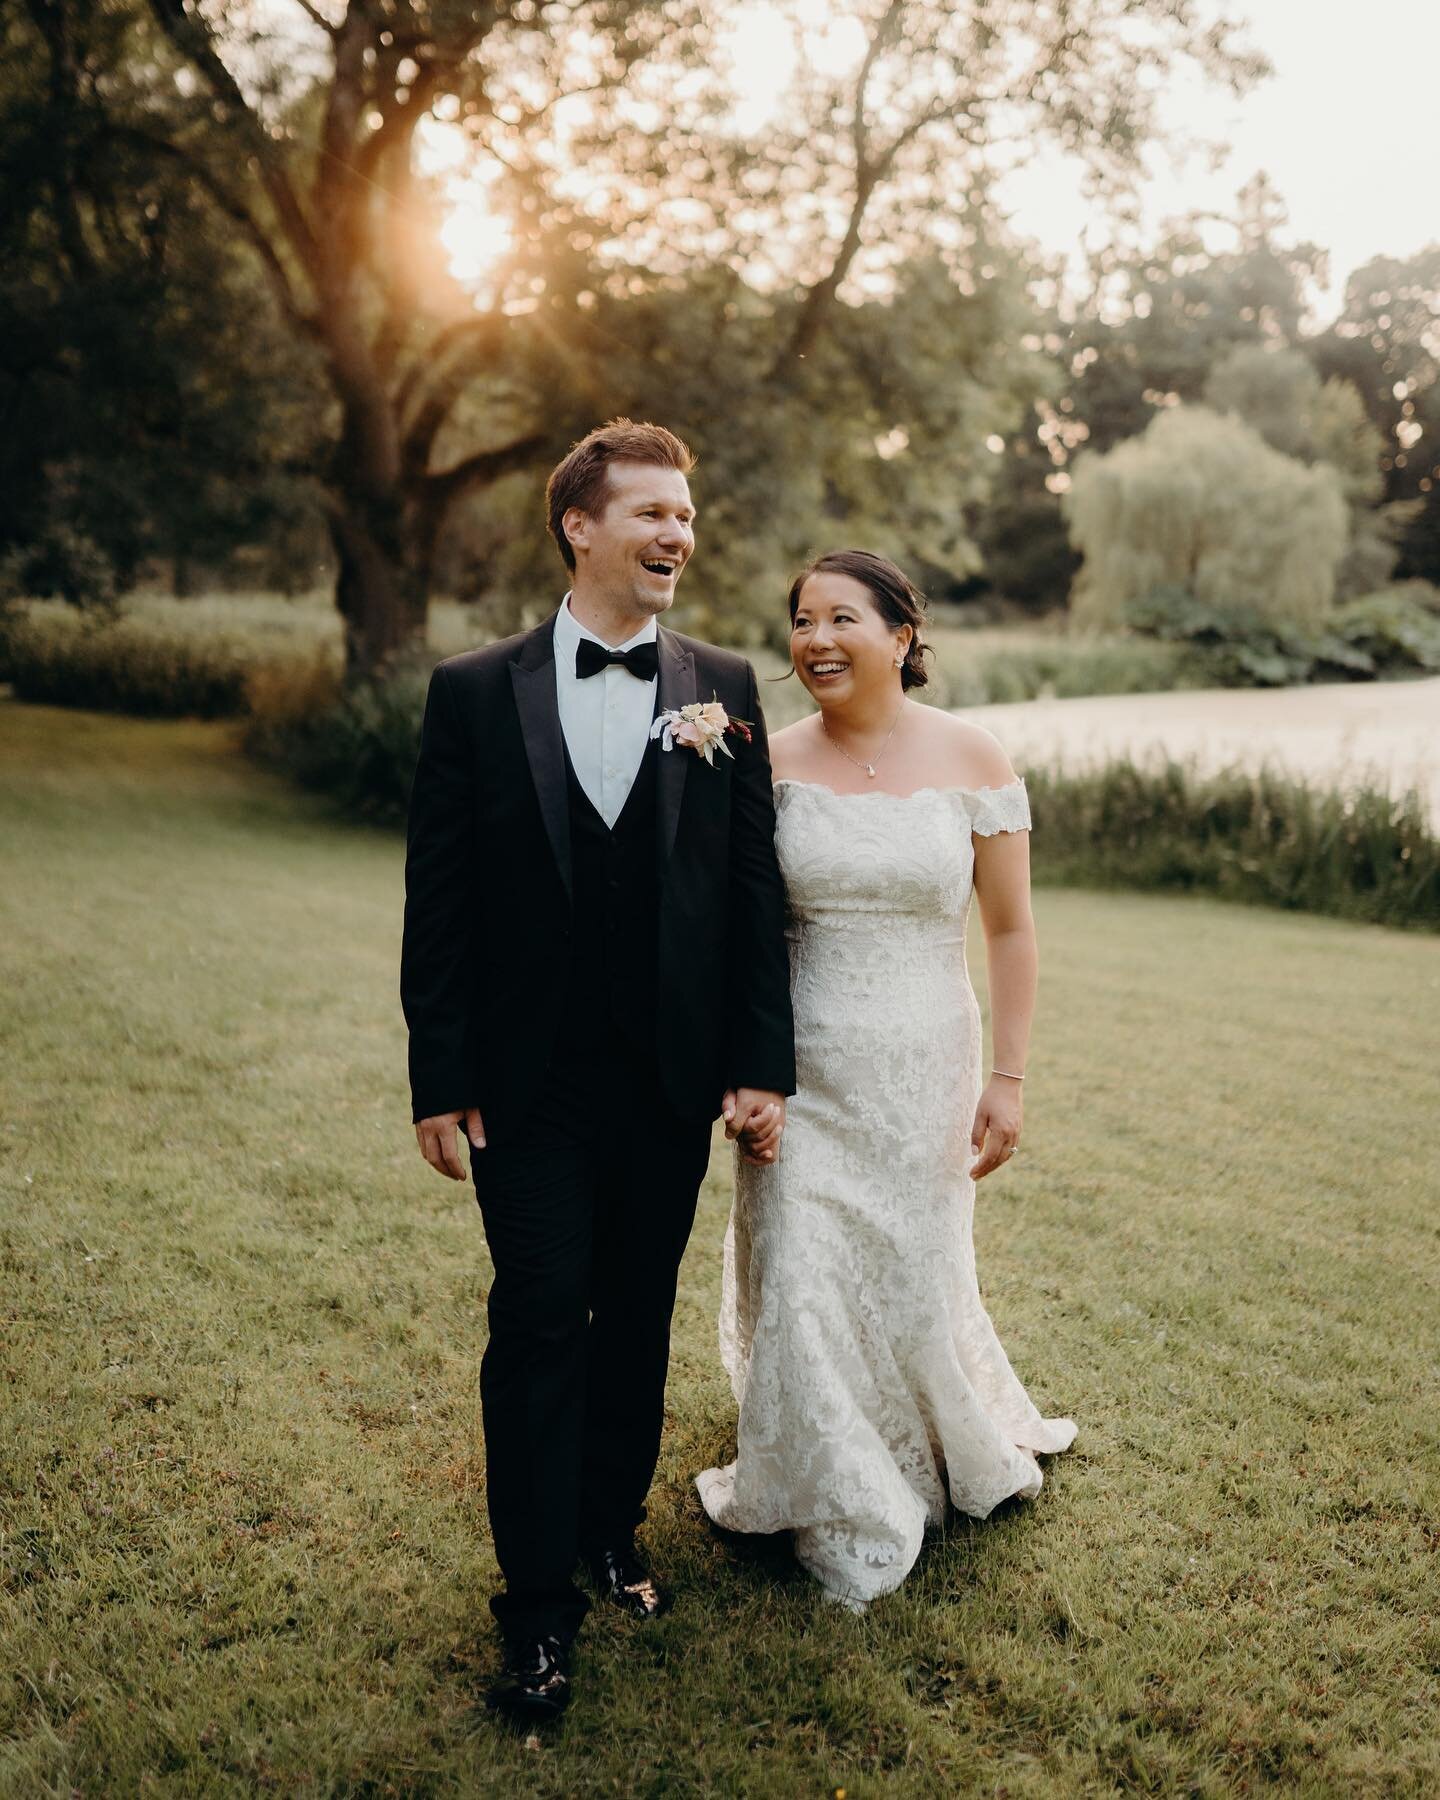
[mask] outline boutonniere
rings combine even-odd
[[[669,752],[677,743],[694,750],[713,766],[715,749],[734,759],[725,738],[732,735],[747,743],[752,740],[751,722],[731,718],[716,698],[709,703],[691,703],[679,709],[669,709],[659,714],[652,725],[651,738],[661,737],[663,750]]]

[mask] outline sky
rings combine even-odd
[[[1268,173],[1289,211],[1293,237],[1314,242],[1331,252],[1331,285],[1317,297],[1320,317],[1340,310],[1346,277],[1376,254],[1407,256],[1440,239],[1440,206],[1430,165],[1431,132],[1424,128],[1440,67],[1440,0],[1231,0],[1231,10],[1250,20],[1249,38],[1274,64],[1274,75],[1240,99],[1198,80],[1175,84],[1166,114],[1176,132],[1216,140],[1230,147],[1217,171],[1198,153],[1177,169],[1163,156],[1150,156],[1151,178],[1142,190],[1148,216],[1156,221],[1192,209],[1230,210],[1239,189],[1260,169]],[[1074,173],[1053,153],[1010,179],[1007,195],[1016,228],[1056,253],[1066,251],[1087,214]]]
[[[1275,73],[1240,99],[1186,70],[1168,90],[1164,112],[1169,135],[1179,142],[1203,140],[1229,147],[1217,167],[1207,151],[1150,153],[1143,199],[1147,224],[1195,210],[1232,212],[1237,193],[1257,171],[1266,171],[1288,208],[1294,238],[1314,242],[1331,252],[1330,283],[1315,295],[1317,320],[1340,309],[1346,276],[1378,253],[1405,256],[1440,238],[1440,209],[1426,165],[1426,134],[1419,129],[1440,63],[1440,0],[1227,0],[1225,11],[1250,22],[1246,38],[1272,62]],[[1057,150],[1046,150],[999,189],[1017,231],[1053,254],[1067,254],[1087,225],[1094,235],[1099,219],[1082,195],[1079,170]],[[736,118],[758,125],[776,108],[794,60],[783,48],[774,0],[745,0],[730,36],[738,85],[746,95]],[[846,0],[796,0],[807,25],[806,55],[828,73],[849,69],[863,52],[863,34]]]

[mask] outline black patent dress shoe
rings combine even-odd
[[[571,1696],[567,1649],[558,1637],[548,1636],[516,1641],[508,1646],[504,1669],[486,1695],[486,1706],[520,1725],[535,1725],[555,1721],[563,1713]]]
[[[653,1619],[668,1609],[671,1598],[656,1582],[632,1545],[599,1550],[588,1558],[592,1575],[603,1596],[631,1616],[640,1619]]]

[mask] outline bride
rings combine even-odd
[[[779,857],[787,888],[798,1080],[780,1148],[778,1117],[746,1139],[726,1246],[720,1346],[740,1408],[736,1461],[697,1477],[702,1503],[717,1525],[744,1533],[794,1532],[796,1555],[832,1598],[855,1609],[900,1586],[947,1502],[978,1518],[1011,1495],[1035,1496],[1043,1482],[1037,1454],[1069,1447],[1076,1424],[1042,1416],[1013,1372],[979,1295],[971,1237],[975,1183],[1005,1166],[1021,1140],[1023,1075],[1038,963],[1029,900],[1027,796],[1003,751],[989,732],[905,697],[924,682],[921,599],[896,565],[865,551],[824,554],[798,576],[789,594],[793,667],[821,710],[772,738]],[[993,1065],[982,1079],[982,1026],[964,955],[971,888],[980,898],[992,1016]]]

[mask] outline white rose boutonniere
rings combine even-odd
[[[651,738],[661,737],[663,751],[671,751],[677,743],[693,750],[714,767],[714,753],[717,748],[729,758],[734,756],[724,739],[731,734],[748,743],[752,737],[750,722],[730,718],[717,698],[708,703],[691,703],[679,709],[670,709],[659,714],[652,725]]]

